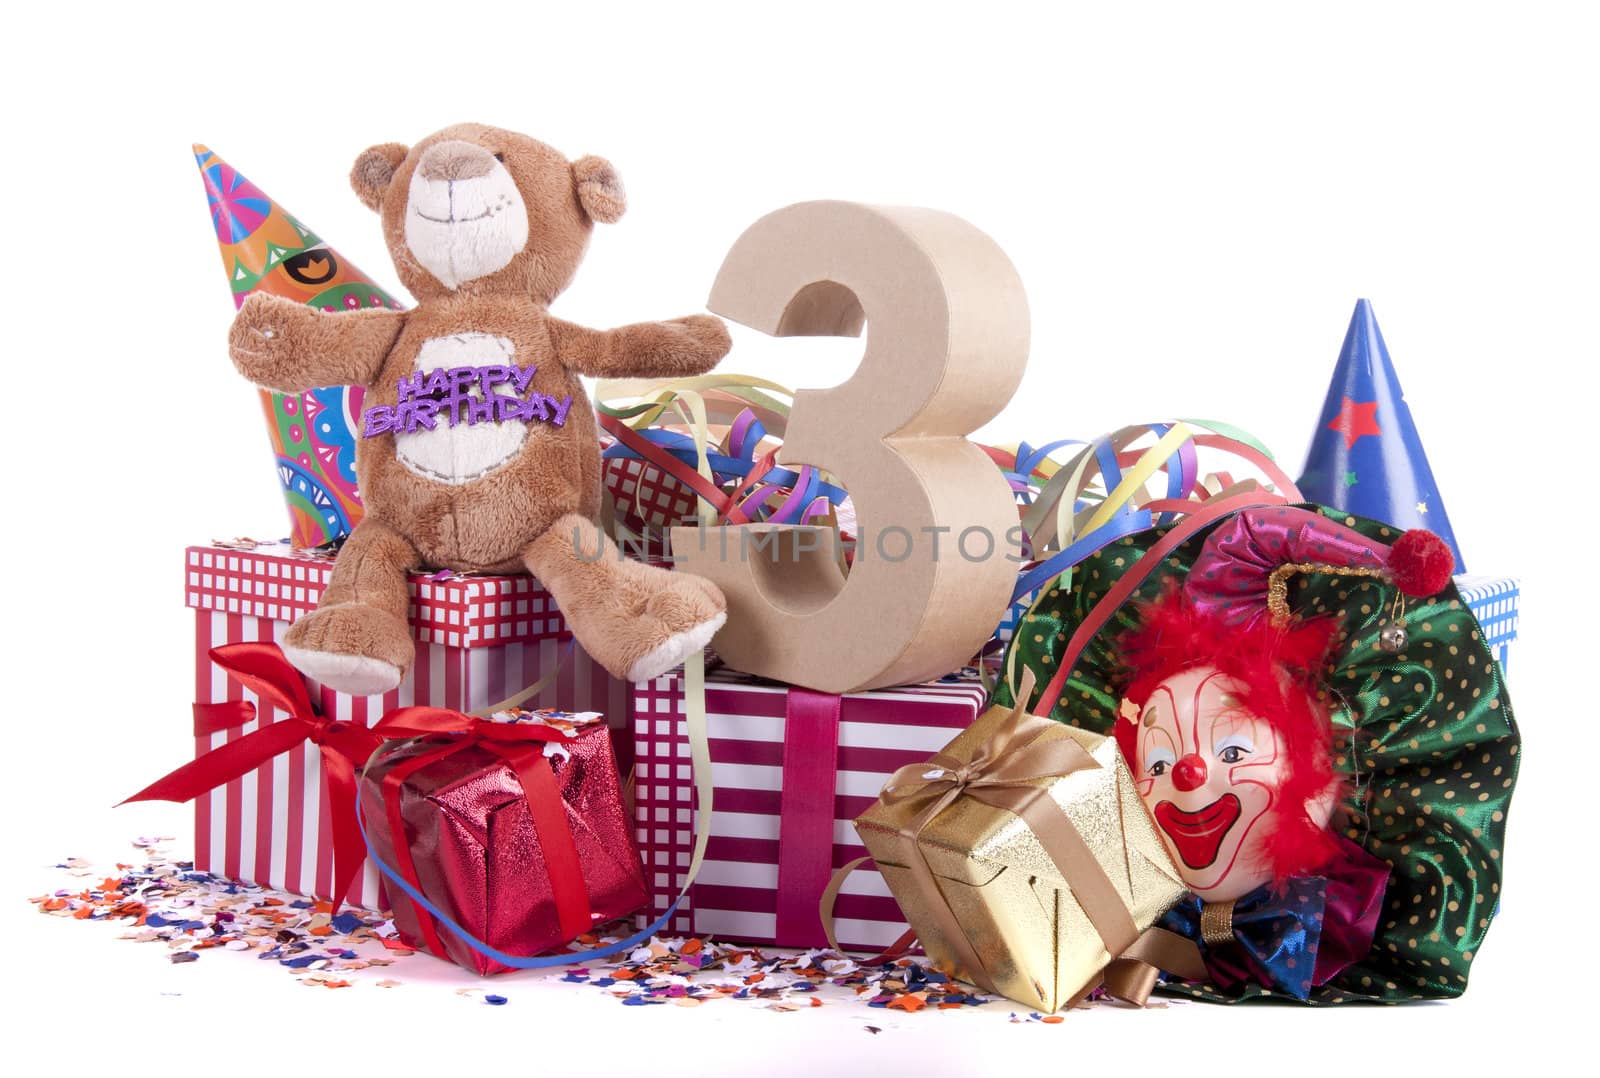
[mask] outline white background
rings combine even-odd
[[[1008,5],[480,5],[131,6],[8,15],[3,225],[11,428],[7,515],[4,953],[11,980],[14,1051],[70,1073],[142,1054],[302,1071],[325,1040],[421,1071],[435,1054],[462,1068],[513,1051],[524,1069],[952,1072],[987,1064],[1088,1072],[1096,1064],[1245,1074],[1287,1060],[1325,1074],[1490,1061],[1580,1038],[1570,993],[1593,973],[1592,694],[1593,450],[1597,221],[1595,33],[1581,10],[1545,5],[1146,5],[1040,11]],[[223,351],[231,308],[189,143],[203,140],[385,285],[395,284],[376,223],[344,181],[358,151],[469,118],[499,124],[617,164],[632,196],[627,218],[597,231],[589,260],[556,312],[596,327],[697,311],[732,239],[765,211],[820,196],[937,206],[970,219],[1008,250],[1030,291],[1034,345],[1023,390],[981,437],[1041,441],[1178,415],[1223,418],[1256,432],[1297,474],[1355,298],[1372,298],[1464,552],[1474,571],[1522,577],[1525,615],[1510,682],[1529,748],[1510,827],[1502,910],[1460,1002],[1402,1009],[1175,1008],[1141,1015],[1094,1010],[1052,1027],[1013,1027],[980,1013],[924,1014],[870,1038],[848,1008],[775,1016],[730,1004],[624,1011],[594,992],[503,981],[508,1007],[469,1006],[446,992],[309,992],[274,970],[213,960],[172,968],[154,950],[110,942],[111,931],[38,917],[22,898],[57,883],[49,864],[66,855],[121,856],[130,835],[187,832],[187,808],[108,806],[189,754],[190,620],[179,591],[182,546],[216,537],[281,535],[286,528],[255,397]],[[821,387],[848,375],[858,342],[765,339],[739,328],[725,369]]]

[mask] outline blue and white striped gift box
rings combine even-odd
[[[1009,645],[1017,624],[1026,613],[1036,593],[1029,593],[1018,600],[1009,607],[996,630],[995,638],[1004,644]]]
[[[1455,583],[1462,599],[1477,618],[1486,642],[1498,660],[1504,672],[1508,665],[1509,644],[1517,637],[1519,596],[1519,582],[1514,578],[1467,574],[1455,576]]]

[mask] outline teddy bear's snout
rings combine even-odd
[[[418,165],[418,170],[425,179],[436,181],[458,181],[479,178],[490,174],[496,162],[495,157],[487,150],[473,143],[457,140],[451,140],[435,144],[425,151]]]

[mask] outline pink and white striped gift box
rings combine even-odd
[[[719,670],[707,676],[706,700],[714,798],[709,844],[701,872],[670,925],[673,931],[757,944],[804,947],[823,944],[816,908],[829,871],[866,854],[851,822],[875,801],[884,782],[898,767],[928,759],[977,718],[985,703],[985,691],[972,677],[840,697],[835,754],[822,768],[823,783],[831,771],[831,811],[824,791],[822,830],[801,817],[810,810],[792,787],[797,753],[827,753],[804,721],[790,721],[830,697]],[[652,896],[651,919],[663,914],[682,887],[694,844],[694,800],[681,671],[635,687],[634,724],[636,835]],[[882,950],[907,930],[890,890],[876,871],[867,866],[847,879],[834,909],[840,945],[853,949]],[[791,837],[807,833],[831,836],[831,850],[801,850]]]
[[[400,688],[383,696],[349,697],[308,681],[312,697],[322,714],[370,725],[394,707],[416,704],[475,710],[513,695],[561,664],[558,675],[524,706],[599,711],[620,731],[626,724],[633,687],[611,676],[574,643],[551,597],[529,577],[458,577],[440,581],[413,573],[411,619],[417,639],[417,659]],[[198,869],[311,897],[327,898],[332,890],[332,832],[317,746],[307,743],[196,800],[195,864]],[[333,566],[330,559],[276,544],[262,544],[253,550],[194,546],[187,550],[186,604],[195,610],[195,702],[247,699],[257,703],[258,718],[238,729],[196,739],[196,756],[286,716],[234,683],[207,656],[212,646],[241,642],[280,642],[295,617],[314,608]],[[373,910],[384,907],[378,874],[369,860],[352,891],[350,902]]]

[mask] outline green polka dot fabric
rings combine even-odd
[[[1392,866],[1371,954],[1311,994],[1310,1003],[1392,1002],[1455,997],[1466,988],[1471,964],[1496,912],[1501,880],[1505,821],[1518,769],[1520,740],[1501,672],[1472,613],[1452,586],[1428,600],[1406,600],[1408,643],[1404,654],[1389,654],[1378,646],[1379,631],[1388,621],[1395,591],[1381,581],[1310,574],[1292,578],[1289,600],[1299,616],[1333,616],[1342,626],[1324,684],[1335,731],[1334,755],[1352,790],[1335,822],[1348,837]],[[1073,632],[1104,594],[1166,533],[1160,528],[1116,541],[1083,562],[1071,576],[1044,589],[1032,610],[1020,620],[1005,659],[1015,681],[1026,665],[1043,687],[1051,681]],[[1053,719],[1108,734],[1120,703],[1112,642],[1135,621],[1125,605],[1086,647],[1049,712]],[[1181,546],[1137,589],[1135,601],[1152,602],[1169,582],[1181,579],[1206,538],[1204,529]],[[1290,997],[1247,985],[1225,993],[1210,985],[1168,984],[1161,991],[1208,1001]],[[1372,539],[1391,544],[1399,534],[1385,525],[1314,506],[1306,506]],[[996,704],[1012,703],[1012,689],[1003,683],[996,692]]]

